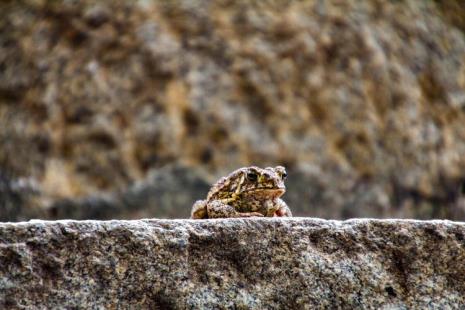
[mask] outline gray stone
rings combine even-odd
[[[21,195],[16,191],[13,188],[11,180],[4,175],[0,172],[0,221],[4,221],[14,219],[18,213],[21,213],[22,209],[23,199]]]
[[[37,221],[0,224],[0,306],[7,308],[65,308],[106,309],[139,308],[162,309],[307,309],[321,308],[336,309],[426,309],[463,308],[465,304],[465,223],[445,221],[383,220],[365,220],[331,221],[307,218],[264,219],[182,220],[92,221]]]
[[[106,220],[113,219],[125,219],[149,217],[166,218],[189,218],[193,202],[204,197],[210,188],[209,184],[197,170],[188,168],[182,165],[170,165],[150,172],[145,179],[133,184],[124,191],[99,194],[79,199],[64,199],[54,202],[40,218],[56,220],[61,219],[75,219],[79,220],[90,219]]]
[[[29,180],[23,178],[19,179],[14,179],[9,175],[0,169],[0,222],[5,221],[18,221],[30,219],[31,217],[40,215],[40,212],[29,207],[29,202],[37,196],[38,192],[35,184]]]

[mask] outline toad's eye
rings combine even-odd
[[[247,178],[248,180],[253,182],[257,180],[258,177],[256,173],[252,172],[248,172],[250,173],[247,173]]]
[[[287,173],[285,172],[284,171],[281,175],[281,176],[283,180],[287,178]]]

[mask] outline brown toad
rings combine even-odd
[[[191,218],[196,219],[216,218],[266,216],[266,217],[281,216],[291,217],[292,213],[284,201],[280,198],[285,192],[285,187],[284,180],[287,175],[284,167],[278,166],[274,168],[268,167],[264,169],[253,166],[241,168],[222,178],[213,185],[208,194],[206,200],[199,200],[194,203],[191,214]]]

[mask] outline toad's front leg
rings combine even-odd
[[[207,217],[207,201],[205,200],[197,200],[194,204],[191,211],[191,219],[206,219]]]
[[[276,201],[278,207],[273,216],[276,217],[292,217],[292,213],[290,209],[287,205],[282,199],[278,198]]]
[[[208,218],[227,218],[250,217],[263,217],[263,214],[256,212],[239,212],[233,207],[225,203],[220,200],[214,200],[206,204],[207,206]]]

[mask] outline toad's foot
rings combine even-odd
[[[275,212],[273,216],[274,217],[292,217],[292,213],[290,209],[287,205],[282,199],[278,199],[277,202],[279,205],[278,209]]]
[[[191,215],[191,219],[206,219],[207,217],[207,211],[206,200],[199,200],[195,202],[192,208]]]

